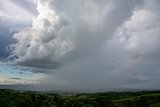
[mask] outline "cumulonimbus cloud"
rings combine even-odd
[[[64,38],[61,34],[63,27],[66,27],[67,25],[63,19],[61,19],[60,14],[57,14],[54,10],[49,7],[49,4],[52,4],[53,1],[52,0],[42,1],[44,0],[39,0],[35,3],[37,3],[37,9],[39,13],[39,15],[34,19],[33,20],[32,27],[30,28],[26,28],[22,30],[18,33],[14,34],[13,38],[14,37],[18,42],[16,44],[12,44],[11,47],[11,49],[13,49],[12,53],[10,57],[11,58],[15,61],[13,62],[16,63],[24,65],[42,67],[52,67],[58,66],[56,61],[55,66],[53,63],[61,57],[68,52],[73,49],[73,47],[72,43],[67,36],[67,34]],[[50,64],[52,64],[54,65],[50,65]]]
[[[157,78],[160,76],[159,72],[160,68],[156,66],[160,63],[159,56],[159,32],[160,27],[159,20],[160,16],[159,11],[159,0],[148,1],[150,0],[133,0],[135,1],[121,0],[72,0],[68,1],[64,0],[36,0],[39,15],[33,20],[33,24],[31,28],[25,28],[14,35],[14,37],[17,41],[17,43],[11,45],[12,52],[11,57],[14,63],[27,66],[46,68],[57,68],[56,72],[50,73],[49,77],[46,81],[51,87],[56,85],[71,88],[74,86],[79,89],[84,88],[95,88],[100,87],[103,89],[119,87],[127,88],[136,86],[140,86],[142,88],[147,88],[151,85],[155,86],[152,81],[160,82]]]

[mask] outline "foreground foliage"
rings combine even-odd
[[[160,91],[152,91],[132,92],[111,92],[103,93],[85,94],[56,94],[50,93],[30,92],[25,92],[9,90],[0,90],[0,107],[160,107]]]

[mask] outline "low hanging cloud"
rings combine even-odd
[[[154,85],[159,83],[160,69],[158,65],[160,61],[159,58],[159,41],[160,25],[159,21],[160,17],[159,11],[160,7],[160,2],[156,0],[151,1],[147,0],[136,0],[132,1],[124,0],[77,0],[79,1],[72,0],[68,1],[64,0],[35,0],[39,15],[33,20],[32,27],[24,29],[13,35],[17,42],[17,43],[10,46],[12,50],[10,57],[13,61],[14,64],[32,67],[51,69],[48,78],[42,82],[44,84],[51,88],[56,87],[60,89],[101,89],[101,90],[117,88],[135,88],[136,85],[139,88],[149,88],[151,85],[154,88],[160,88]],[[156,84],[152,82],[156,80]]]

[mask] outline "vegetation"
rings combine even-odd
[[[109,92],[104,93],[84,94],[57,94],[49,93],[31,92],[27,92],[10,90],[6,90],[2,89],[4,90],[0,90],[0,107],[160,107],[160,91],[152,91],[132,92]]]

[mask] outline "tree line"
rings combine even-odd
[[[86,94],[88,93],[80,94],[65,94],[51,93],[31,92],[20,91],[8,90],[3,89],[1,90],[0,91],[0,107],[160,107],[160,91],[152,91],[132,92],[112,92],[100,93]]]

